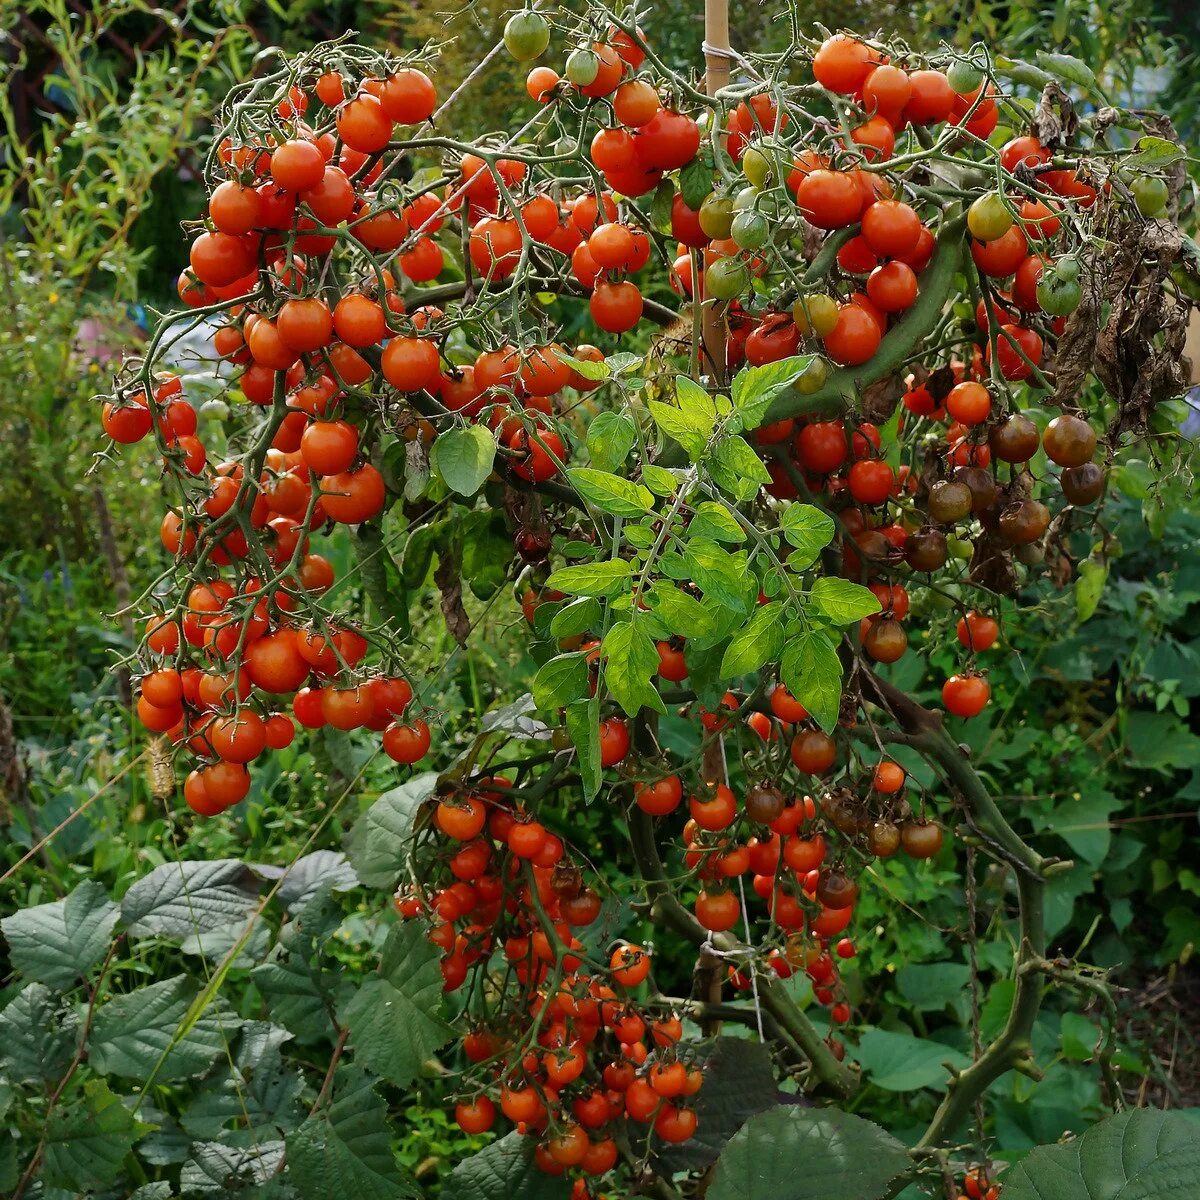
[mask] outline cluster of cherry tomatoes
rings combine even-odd
[[[507,969],[487,1020],[476,1024],[462,1039],[465,1057],[491,1082],[456,1105],[455,1118],[467,1133],[491,1130],[499,1112],[522,1133],[538,1139],[534,1160],[543,1171],[556,1175],[573,1168],[585,1176],[603,1175],[615,1165],[618,1152],[614,1132],[624,1120],[646,1126],[665,1142],[685,1141],[696,1130],[697,1116],[689,1101],[703,1085],[702,1069],[679,1044],[683,1031],[678,1015],[650,1018],[632,995],[649,976],[652,955],[642,947],[622,941],[599,963],[577,937],[600,917],[602,901],[567,855],[563,841],[517,804],[509,779],[489,776],[442,795],[434,811],[430,835],[421,848],[419,887],[405,887],[395,899],[402,918],[427,922],[429,939],[442,950],[441,969],[447,993],[468,988],[471,969],[487,970],[492,953],[498,950]]]

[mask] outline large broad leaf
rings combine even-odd
[[[332,1104],[312,1117],[287,1139],[288,1178],[306,1200],[407,1200],[422,1193],[398,1163],[392,1149],[386,1102],[375,1092],[371,1078],[360,1069],[343,1067],[336,1076]]]
[[[563,1177],[550,1176],[539,1170],[533,1160],[534,1147],[531,1139],[513,1132],[459,1163],[454,1169],[442,1190],[442,1200],[565,1200],[571,1193],[571,1182]]]
[[[853,1054],[874,1085],[889,1091],[906,1092],[925,1087],[944,1088],[949,1078],[947,1063],[960,1071],[969,1065],[969,1059],[958,1051],[941,1043],[880,1029],[869,1029],[862,1036]]]
[[[216,1141],[193,1144],[190,1148],[190,1156],[180,1171],[180,1194],[184,1197],[208,1197],[242,1193],[260,1200],[277,1197],[283,1200],[280,1189],[270,1186],[282,1165],[284,1154],[284,1142],[276,1139],[243,1147]]]
[[[787,1104],[752,1117],[731,1140],[720,1159],[706,1200],[878,1200],[886,1194],[892,1181],[912,1164],[902,1143],[871,1122],[834,1108],[810,1109]]]
[[[920,1011],[937,1011],[966,997],[969,984],[970,970],[966,964],[950,962],[933,963],[909,963],[900,967],[896,975],[896,984],[902,996]]]
[[[119,913],[117,905],[110,901],[103,887],[94,881],[85,879],[66,899],[25,909],[0,922],[0,926],[8,942],[12,964],[25,976],[54,988],[66,989],[72,986],[105,956]]]
[[[163,864],[132,886],[121,901],[121,915],[131,934],[185,937],[204,930],[220,928],[247,917],[256,905],[261,884],[249,867],[238,860],[225,859],[210,861],[187,861]]]
[[[1200,1140],[1195,1122],[1182,1114],[1140,1108],[1109,1117],[1066,1145],[1042,1146],[1032,1151],[1004,1177],[1004,1200],[1177,1200],[1200,1195]]]
[[[439,966],[440,954],[415,922],[393,927],[384,946],[378,975],[365,981],[346,1006],[341,1018],[350,1029],[350,1040],[359,1061],[401,1088],[411,1082],[429,1057],[452,1038],[452,1030],[441,1017],[443,979]]]
[[[78,1037],[79,1018],[73,1011],[64,1007],[61,997],[40,983],[31,983],[13,997],[0,1014],[0,1071],[11,1081],[45,1081],[60,1077],[74,1054]]]
[[[120,1172],[123,1159],[138,1139],[154,1127],[138,1120],[102,1080],[92,1079],[85,1085],[83,1102],[57,1108],[48,1122],[42,1180],[45,1186],[83,1193],[97,1191],[114,1182]]]
[[[117,996],[96,1010],[89,1047],[89,1064],[101,1073],[160,1083],[201,1074],[222,1054],[238,1032],[241,1023],[223,998],[215,996],[191,1025],[185,1028],[185,1020],[198,991],[195,981],[182,975]]]
[[[480,488],[492,471],[496,450],[495,438],[483,425],[472,425],[444,431],[435,441],[430,456],[431,465],[451,490],[465,496],[471,496]]]
[[[332,901],[328,890],[322,890],[280,931],[279,944],[271,961],[255,968],[251,976],[256,986],[266,999],[272,1018],[301,1040],[312,1041],[333,1036],[332,1014],[340,994],[352,986],[335,964],[327,962],[322,953],[323,945],[342,921],[342,909]]]
[[[257,864],[255,869],[258,874],[270,880],[282,880],[275,895],[291,913],[303,908],[325,884],[333,891],[346,891],[359,885],[358,877],[343,853],[322,848],[298,859],[287,868]]]
[[[720,1037],[713,1040],[704,1066],[705,1084],[694,1100],[698,1123],[696,1134],[688,1142],[672,1145],[663,1144],[656,1153],[656,1161],[663,1173],[704,1169],[717,1159],[727,1143],[752,1116],[778,1104],[779,1092],[769,1050],[764,1044],[741,1038]]]
[[[417,815],[422,805],[433,793],[437,777],[435,773],[423,773],[384,793],[357,820],[347,840],[350,861],[359,878],[366,887],[391,889],[404,869],[410,840]]]

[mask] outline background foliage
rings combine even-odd
[[[197,825],[171,796],[169,774],[128,716],[114,662],[132,647],[132,632],[109,616],[154,568],[143,522],[156,467],[131,455],[87,474],[97,440],[91,395],[109,357],[137,344],[146,313],[169,297],[182,248],[177,222],[198,205],[192,175],[208,134],[199,118],[264,44],[296,46],[351,26],[401,45],[455,37],[445,62],[447,92],[494,42],[508,5],[480,0],[448,18],[431,6],[388,2],[268,5],[229,0],[178,7],[172,17],[136,0],[74,8],[63,0],[2,1],[0,19],[8,50],[0,189],[0,277],[7,305],[0,341],[0,567],[0,907],[0,1126],[0,1193],[14,1189],[44,1131],[43,1194],[208,1195],[220,1190],[271,1191],[280,1153],[310,1165],[308,1197],[345,1192],[343,1150],[379,1154],[378,1195],[409,1195],[389,1150],[429,1194],[471,1195],[449,1167],[483,1142],[463,1136],[440,1100],[450,1071],[435,1022],[364,1057],[389,1081],[378,1093],[354,1069],[325,1070],[344,1031],[376,1045],[348,997],[384,959],[375,986],[402,1000],[427,983],[350,831],[378,797],[403,806],[398,772],[340,733],[275,755],[237,818]],[[1005,627],[1010,652],[992,672],[992,715],[972,724],[972,752],[1010,817],[1042,853],[1073,857],[1076,867],[1054,882],[1049,917],[1054,946],[1113,968],[1123,992],[1118,1046],[1103,1048],[1088,994],[1067,995],[1040,1019],[1034,1046],[1044,1077],[1005,1076],[995,1087],[986,1145],[1009,1160],[1101,1116],[1114,1086],[1138,1103],[1186,1109],[1197,1105],[1194,948],[1200,937],[1200,873],[1196,869],[1200,736],[1189,715],[1199,690],[1200,514],[1183,481],[1151,498],[1137,469],[1123,468],[1108,549],[1110,584],[1093,613],[1085,595],[1044,593],[1039,610]],[[868,1081],[855,1105],[902,1137],[929,1118],[945,1069],[1006,1010],[1012,931],[1002,879],[984,884],[975,954],[963,928],[962,874],[949,851],[935,863],[881,862],[861,904],[864,935],[854,973],[857,1057]],[[905,4],[815,4],[814,19],[1022,50],[1052,43],[1093,63],[1112,94],[1166,105],[1184,134],[1195,136],[1195,12],[1187,5],[933,1]],[[452,656],[436,684],[447,730],[468,727],[516,671],[529,671],[520,610],[501,590],[484,638]],[[523,93],[515,67],[500,60],[456,109],[455,124],[474,130],[507,127]],[[619,818],[595,808],[571,816],[572,833],[620,893],[620,868],[606,848],[625,841]],[[679,4],[655,14],[656,39],[671,63],[699,62],[699,17]],[[770,45],[769,8],[735,4],[734,44]],[[182,865],[203,875],[200,907],[181,913],[170,899]],[[433,661],[450,649],[435,603],[416,603]],[[245,940],[224,979],[212,971],[240,938]],[[613,919],[632,933],[639,918],[624,908]],[[331,1088],[335,1104],[306,1117]]]

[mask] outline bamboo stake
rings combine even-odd
[[[729,30],[729,0],[704,0],[705,65],[705,91],[711,98],[730,81],[730,59],[724,52],[730,49]],[[724,383],[726,371],[726,336],[725,321],[718,305],[704,304],[702,326],[704,347],[711,373],[720,385]],[[701,266],[704,257],[702,253],[699,257]]]

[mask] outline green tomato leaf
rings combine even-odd
[[[842,666],[835,645],[825,633],[819,630],[808,630],[801,633],[783,648],[780,667],[782,679],[785,685],[827,733],[836,726],[840,705],[842,677]]]
[[[710,153],[702,151],[680,170],[680,193],[685,203],[690,208],[698,211],[713,188],[714,163]]]
[[[632,563],[619,559],[611,559],[598,562],[581,564],[561,568],[550,575],[546,582],[547,587],[572,595],[611,598],[626,590],[632,573]]]
[[[473,496],[492,472],[496,450],[495,438],[485,426],[471,425],[464,427],[455,427],[442,432],[433,443],[430,461],[433,468],[452,491],[464,496]]]
[[[83,1104],[57,1108],[51,1116],[46,1129],[46,1140],[41,1180],[44,1186],[84,1194],[100,1191],[115,1182],[121,1171],[122,1162],[137,1140],[156,1126],[139,1121],[102,1079],[90,1079],[84,1086]]]
[[[565,712],[566,726],[576,750],[585,800],[589,802],[599,793],[602,779],[602,769],[600,761],[599,730],[599,702],[597,697],[586,701],[579,701],[568,706]]]
[[[533,1159],[534,1146],[533,1139],[521,1136],[515,1131],[494,1142],[478,1153],[459,1162],[451,1173],[442,1190],[442,1200],[566,1200],[571,1192],[571,1182],[564,1176],[550,1176],[539,1170]]]
[[[795,382],[812,361],[811,354],[786,358],[759,366],[747,367],[738,372],[732,383],[732,400],[734,408],[741,415],[744,429],[753,429],[761,424],[774,401]]]
[[[713,501],[704,501],[697,506],[687,528],[686,537],[699,537],[714,541],[738,544],[746,540],[746,534],[733,515],[723,505]]]
[[[756,671],[765,664],[778,658],[784,642],[785,604],[780,601],[773,601],[765,605],[759,606],[746,624],[730,641],[721,663],[721,678],[729,679]]]
[[[628,518],[640,518],[654,508],[654,496],[647,487],[614,474],[592,468],[581,467],[568,469],[567,475],[570,482],[584,499],[612,515]]]
[[[588,694],[589,668],[586,655],[579,653],[568,653],[551,659],[540,667],[533,680],[532,692],[537,708],[545,710],[558,709]]]
[[[436,773],[424,772],[381,794],[357,820],[352,828],[347,844],[350,861],[361,882],[368,887],[391,890],[406,867],[409,845],[420,808],[433,796],[437,778]]]
[[[1096,83],[1093,71],[1085,62],[1073,56],[1059,53],[1053,53],[1037,50],[1035,56],[1036,62],[1049,73],[1066,83],[1075,85],[1087,91],[1093,90]]]
[[[602,608],[595,598],[584,598],[558,608],[551,619],[549,629],[552,636],[557,639],[563,639],[583,634],[598,626],[602,618]]]
[[[880,602],[868,588],[854,582],[836,577],[823,577],[816,580],[812,587],[809,600],[811,608],[834,624],[849,624],[880,611]]]
[[[651,416],[661,433],[675,441],[684,449],[691,461],[695,462],[700,459],[716,424],[715,411],[710,418],[695,410],[686,412],[675,406],[659,401],[650,400],[647,406]],[[653,486],[647,478],[647,486]],[[644,468],[643,479],[647,475]]]
[[[1077,619],[1081,623],[1086,622],[1094,615],[1102,597],[1108,576],[1108,565],[1089,558],[1079,563],[1074,589]]]
[[[833,519],[829,514],[810,504],[793,502],[784,510],[779,526],[785,538],[796,549],[787,559],[789,567],[795,570],[803,570],[816,561],[822,551],[833,539],[836,527]]]
[[[676,491],[679,485],[679,479],[675,473],[669,469],[652,464],[643,464],[641,474],[642,480],[650,490],[659,496],[666,497],[672,496]]]
[[[711,596],[733,611],[748,615],[752,606],[747,600],[745,582],[749,576],[746,552],[730,553],[716,543],[703,538],[695,538],[688,542],[683,558],[683,565],[691,579],[699,586],[706,597]]]
[[[629,716],[636,716],[643,706],[660,713],[666,713],[665,705],[651,681],[657,673],[659,662],[657,651],[651,637],[640,626],[630,621],[622,621],[612,627],[603,639],[604,681],[608,690]]]
[[[635,420],[629,413],[606,410],[596,415],[588,425],[585,443],[591,461],[594,466],[603,470],[612,470],[626,462],[636,443],[637,427]]]
[[[719,441],[704,460],[712,480],[727,494],[740,501],[748,501],[758,494],[760,488],[771,482],[771,477],[765,465],[750,445],[739,436],[730,436]]]

